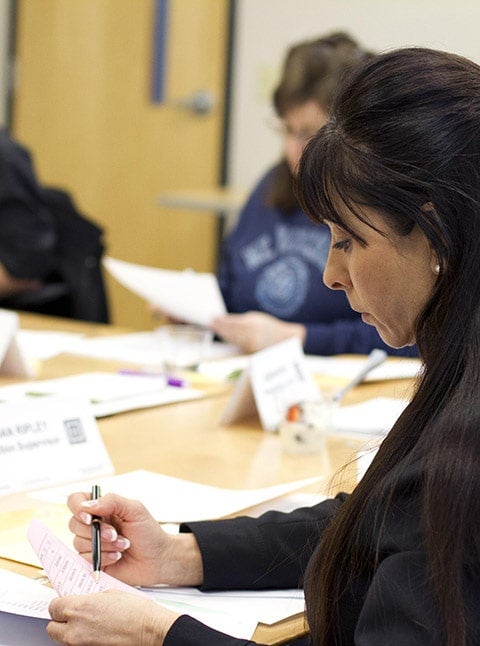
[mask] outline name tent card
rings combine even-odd
[[[85,400],[51,397],[40,397],[29,402],[28,407],[19,402],[0,403],[0,495],[41,488],[49,486],[113,473],[113,467],[101,437],[89,404]]]
[[[275,431],[283,419],[287,408],[299,401],[319,398],[319,390],[306,363],[300,341],[296,338],[292,338],[252,354],[246,367],[243,371],[222,415],[221,423],[227,425],[248,417],[257,410],[263,428],[267,431]]]
[[[17,341],[17,334],[19,327],[19,322],[18,315],[14,312],[6,310],[0,309],[0,373],[11,376],[20,377],[32,377],[32,371],[21,351]]]

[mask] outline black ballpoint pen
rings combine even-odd
[[[98,581],[101,568],[101,541],[100,532],[101,518],[100,516],[92,515],[92,556],[94,575],[95,580]],[[96,500],[101,496],[100,487],[99,485],[92,485],[92,500]]]

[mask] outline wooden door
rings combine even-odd
[[[199,271],[210,271],[215,269],[217,222],[212,214],[177,210],[159,206],[158,197],[162,192],[183,188],[212,188],[218,185],[220,173],[227,43],[228,0],[168,0],[165,101],[159,104],[151,100],[155,5],[153,0],[18,0],[16,49],[19,74],[14,96],[12,134],[31,149],[39,176],[44,182],[68,189],[81,209],[105,228],[108,254],[118,258],[149,265],[178,269],[191,267]],[[144,302],[109,279],[108,286],[112,315],[115,323],[140,328],[152,328],[152,320]],[[215,105],[209,113],[199,115],[177,104],[199,90],[208,90],[215,98]]]

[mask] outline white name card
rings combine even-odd
[[[22,377],[32,377],[32,369],[28,364],[26,359],[23,355],[17,342],[17,334],[19,327],[19,321],[17,313],[8,310],[0,309],[0,373],[11,376]]]
[[[33,400],[26,407],[25,402],[0,403],[0,495],[27,490],[39,489],[47,486],[112,474],[113,467],[101,437],[89,404],[83,400],[51,397],[41,397]]]
[[[286,409],[292,404],[303,400],[314,399],[319,396],[319,390],[306,364],[300,341],[296,338],[292,338],[269,347],[254,354],[250,357],[248,365],[243,372],[222,415],[221,422],[226,425],[231,424],[250,415],[257,409],[263,428],[268,431],[273,431],[277,429],[285,414]]]

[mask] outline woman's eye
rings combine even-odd
[[[346,239],[333,243],[333,245],[332,245],[334,249],[342,250],[346,251],[350,247],[351,241],[350,239]]]

